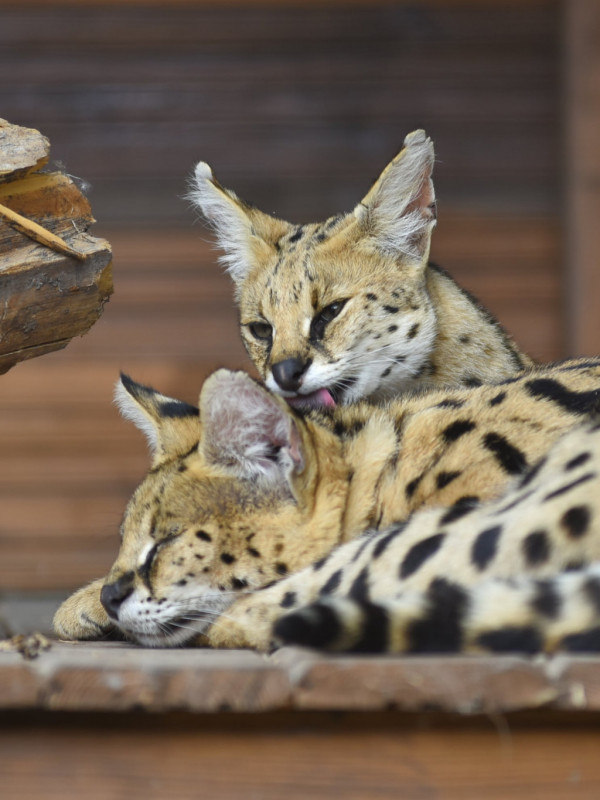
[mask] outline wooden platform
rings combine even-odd
[[[342,797],[357,800],[436,797],[469,800],[543,797],[549,800],[593,799],[600,795],[600,769],[596,752],[600,733],[600,661],[596,658],[472,658],[322,657],[303,650],[286,649],[267,657],[243,651],[151,651],[118,644],[57,644],[30,662],[15,653],[0,653],[0,769],[3,797],[99,798],[257,798],[268,800]]]

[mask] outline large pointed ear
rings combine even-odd
[[[290,477],[303,471],[305,462],[302,441],[297,422],[292,412],[284,401],[270,393],[245,373],[219,370],[206,380],[200,396],[200,406],[203,423],[203,432],[200,448],[207,459],[228,469],[233,469],[238,477],[264,480],[273,485],[287,485],[291,488]]]
[[[145,435],[148,441],[155,466],[168,456],[180,455],[187,452],[198,443],[200,436],[200,424],[198,408],[181,401],[163,395],[151,388],[137,383],[126,375],[122,374],[115,388],[115,401],[123,417],[132,421]]]
[[[196,165],[189,197],[194,205],[199,208],[216,233],[219,246],[223,251],[220,261],[224,265],[236,284],[241,284],[254,265],[274,252],[275,244],[283,234],[292,228],[289,224],[263,213],[243,202],[234,192],[223,187],[214,177],[210,166],[202,161]]]
[[[409,263],[422,263],[428,261],[431,233],[436,221],[435,195],[431,177],[434,163],[434,151],[432,141],[421,129],[406,135],[403,149],[387,167],[355,210],[355,215],[367,235],[373,238],[377,247],[386,252],[394,254]]]

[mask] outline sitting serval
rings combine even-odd
[[[422,130],[407,135],[404,146],[352,213],[335,216],[320,224],[292,225],[251,207],[217,182],[209,166],[201,162],[196,167],[190,197],[216,231],[224,262],[235,284],[243,343],[267,386],[297,407],[330,406],[366,398],[378,402],[408,391],[444,386],[472,386],[509,377],[532,365],[489,312],[443,270],[428,262],[432,231],[437,219],[432,175],[434,156],[433,144]]]
[[[578,360],[535,369],[494,385],[407,395],[380,407],[365,403],[300,413],[243,373],[219,370],[204,383],[198,409],[123,378],[117,388],[121,410],[147,434],[153,454],[152,467],[130,501],[122,525],[121,550],[108,576],[76,592],[56,613],[54,625],[60,637],[91,640],[117,632],[146,646],[202,645],[267,649],[284,641],[347,651],[600,650],[600,425],[597,420],[600,395],[600,359]]]

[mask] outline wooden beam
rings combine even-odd
[[[565,81],[566,141],[566,232],[567,330],[569,353],[574,354],[592,354],[600,351],[600,184],[600,3],[596,0],[571,0],[565,4]]]
[[[83,335],[97,320],[112,290],[111,249],[108,242],[93,237],[86,232],[94,221],[88,201],[70,178],[59,172],[38,172],[49,160],[49,141],[36,130],[13,125],[0,119],[0,374],[18,362],[62,348],[76,335]]]

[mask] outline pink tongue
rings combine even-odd
[[[337,405],[330,392],[326,388],[322,388],[314,392],[304,395],[298,395],[287,399],[288,403],[295,408],[333,408]]]

